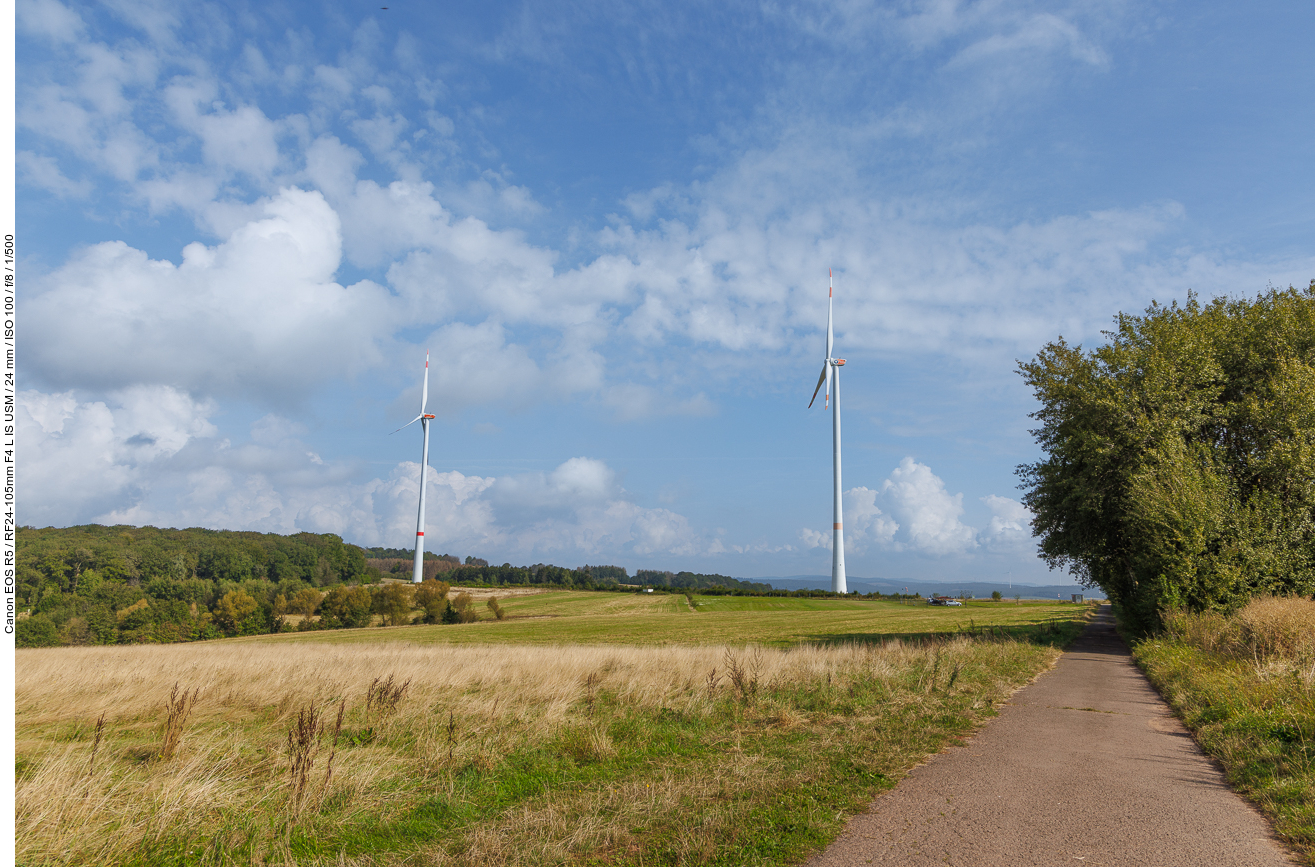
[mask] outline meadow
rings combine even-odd
[[[846,819],[926,757],[989,718],[1011,692],[1051,665],[1090,609],[1084,606],[983,603],[955,610],[865,601],[560,592],[503,596],[508,619],[456,625],[314,632],[173,645],[58,648],[19,650],[17,668],[17,846],[22,864],[797,864],[834,837]]]
[[[1190,729],[1203,749],[1224,766],[1230,785],[1254,802],[1274,824],[1276,830],[1311,864],[1315,864],[1315,599],[1260,597],[1233,614],[1170,612],[1165,618],[1165,633],[1136,643],[1133,656]]]

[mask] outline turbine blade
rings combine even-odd
[[[810,409],[813,404],[817,395],[827,377],[828,368],[825,362],[816,387],[808,406]]]
[[[833,347],[833,286],[829,273],[828,319],[826,346],[826,356],[828,360],[832,357]]]
[[[423,414],[422,414],[406,424],[394,431],[390,435],[394,434],[416,422],[421,420],[423,418]]]
[[[426,356],[424,378],[422,392],[422,398],[421,417],[425,414],[427,403],[429,368],[429,353],[427,349]]]

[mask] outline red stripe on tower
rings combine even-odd
[[[417,531],[416,535],[418,536],[416,537],[423,537],[425,532],[421,531]]]

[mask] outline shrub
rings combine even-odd
[[[488,608],[497,620],[503,620],[506,614],[505,610],[501,607],[497,598],[491,597],[486,603]]]
[[[1253,599],[1237,613],[1238,637],[1257,656],[1264,658],[1276,657],[1299,660],[1315,657],[1315,600],[1293,597],[1267,597]]]
[[[463,592],[447,603],[441,617],[443,623],[447,624],[466,623],[473,622],[479,618],[474,609],[472,600],[469,594]]]

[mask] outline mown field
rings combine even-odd
[[[1089,609],[1082,606],[983,604],[956,609],[838,600],[645,595],[546,593],[505,598],[506,621],[297,634],[174,645],[19,650],[17,666],[18,852],[22,864],[570,864],[797,864],[834,837],[845,819],[928,755],[990,717],[1012,691],[1052,664]]]
[[[505,643],[754,644],[784,648],[808,642],[832,643],[979,630],[987,628],[1031,630],[1051,620],[1072,618],[1077,607],[1071,604],[971,601],[956,609],[924,604],[833,598],[795,598],[577,592],[559,591],[501,597],[495,590],[471,588],[478,601],[492,594],[499,597],[509,616],[503,621],[487,619],[455,629],[450,626],[415,626],[374,630],[350,630],[300,633],[275,637],[278,641],[353,642],[385,640],[451,644]],[[268,641],[271,636],[257,636],[246,641]]]

